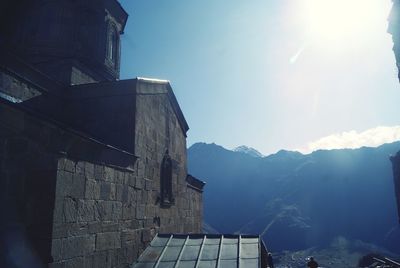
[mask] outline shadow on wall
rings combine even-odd
[[[45,267],[42,263],[47,263],[51,261],[51,246],[52,228],[56,181],[57,165],[53,158],[37,149],[34,143],[23,137],[16,137],[11,134],[8,139],[1,132],[0,137],[1,150],[0,161],[1,166],[0,209],[2,217],[0,224],[0,267]]]

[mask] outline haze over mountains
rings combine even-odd
[[[357,240],[384,247],[400,255],[400,238],[393,185],[392,169],[389,157],[400,150],[400,141],[373,148],[330,150],[321,150],[305,155],[298,152],[283,151],[264,157],[255,150],[247,147],[231,151],[215,144],[196,143],[188,149],[189,173],[207,182],[204,194],[204,220],[207,226],[222,233],[246,233],[261,234],[271,251],[296,250],[327,245],[338,237],[351,240]]]

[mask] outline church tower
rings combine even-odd
[[[120,71],[120,37],[123,33],[128,16],[117,0],[60,0],[56,1],[48,0],[4,0],[0,5],[0,43],[13,50],[21,58],[48,76],[65,85],[74,85],[94,82],[118,80]]]

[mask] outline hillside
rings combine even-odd
[[[400,150],[400,141],[375,148],[369,148],[317,151],[307,155],[296,152],[284,151],[265,157],[255,157],[240,151],[231,151],[214,144],[196,143],[188,149],[189,172],[207,182],[204,195],[204,219],[208,226],[223,233],[245,233],[262,234],[269,248],[274,251],[291,250],[299,250],[317,246],[329,245],[336,237],[344,237],[350,240],[358,240],[387,248],[400,254],[400,244],[391,166],[389,156]]]

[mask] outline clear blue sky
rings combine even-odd
[[[120,0],[122,5],[130,15],[122,42],[122,79],[140,76],[170,80],[175,93],[190,127],[188,134],[188,146],[196,142],[214,142],[230,149],[240,145],[252,146],[265,154],[282,149],[302,148],[308,143],[332,134],[353,130],[360,132],[374,127],[400,125],[400,91],[392,48],[391,38],[386,31],[390,0],[208,0]]]

